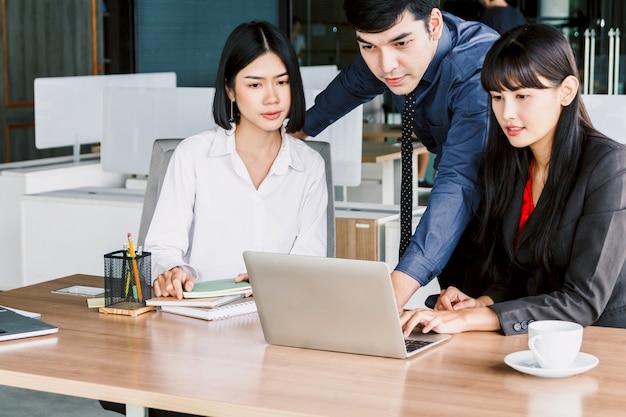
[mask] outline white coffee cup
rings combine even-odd
[[[582,342],[583,334],[583,328],[580,324],[572,322],[555,320],[541,320],[531,322],[528,326],[528,347],[532,352],[537,362],[542,368],[553,369],[563,369],[569,367],[574,361],[579,353]]]

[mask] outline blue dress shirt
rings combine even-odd
[[[396,268],[417,280],[422,286],[439,274],[449,259],[470,219],[477,208],[480,198],[477,173],[486,141],[489,116],[488,95],[483,89],[480,82],[480,73],[485,55],[499,35],[491,29],[479,23],[466,21],[444,12],[444,26],[435,55],[416,89],[416,110],[412,127],[417,137],[436,157],[434,164],[437,174],[430,196],[430,202],[418,225],[408,248]],[[316,99],[313,107],[307,111],[304,130],[309,136],[314,136],[358,105],[366,102],[387,90],[386,85],[372,74],[359,53],[354,61],[346,67]],[[403,109],[404,96],[393,96],[397,109]]]

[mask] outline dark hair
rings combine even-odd
[[[433,8],[439,8],[440,0],[344,0],[343,6],[347,19],[356,31],[367,33],[379,33],[389,29],[398,22],[399,16],[407,10],[413,14],[416,20],[425,20],[430,14]]]
[[[486,55],[481,74],[482,86],[488,91],[517,90],[523,88],[543,89],[560,85],[567,76],[579,77],[576,62],[569,43],[559,30],[551,26],[540,24],[533,24],[518,27],[506,32],[492,47]],[[557,124],[551,152],[548,177],[542,193],[542,198],[545,202],[544,216],[536,219],[532,228],[524,228],[521,233],[533,243],[533,250],[530,261],[534,267],[531,273],[539,288],[544,284],[552,288],[559,287],[557,282],[541,282],[544,277],[555,277],[552,246],[563,208],[577,175],[586,131],[594,130],[578,91],[572,102],[562,110]],[[482,167],[482,182],[483,194],[480,224],[477,238],[479,243],[486,251],[485,273],[506,275],[507,271],[497,271],[494,254],[506,247],[503,242],[502,227],[504,213],[513,199],[514,185],[521,178],[529,178],[529,167],[532,154],[529,148],[516,148],[511,145],[491,111],[487,148]],[[551,85],[544,85],[538,77],[546,79]]]
[[[303,86],[297,58],[289,40],[276,26],[264,21],[253,21],[247,23],[243,23],[236,27],[229,36],[222,51],[217,73],[215,85],[215,95],[213,105],[213,114],[216,124],[227,130],[231,128],[230,122],[231,102],[226,91],[226,87],[234,89],[235,78],[240,71],[260,56],[269,52],[276,54],[283,62],[286,67],[289,78],[291,97],[291,104],[286,131],[290,133],[297,132],[303,128],[306,108],[305,103]],[[235,102],[233,116],[235,123],[239,123],[240,115]]]

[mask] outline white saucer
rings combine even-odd
[[[599,359],[593,355],[581,352],[569,367],[562,369],[546,369],[539,366],[530,350],[525,350],[509,354],[503,359],[507,365],[520,372],[540,377],[549,378],[561,378],[576,375],[587,371],[598,365]]]

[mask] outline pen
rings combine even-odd
[[[140,280],[137,263],[135,253],[134,246],[131,233],[128,233],[128,238],[129,250],[133,268],[133,270],[135,277],[135,283],[137,287],[137,293],[139,301],[142,302],[143,297],[142,296],[141,282]]]

